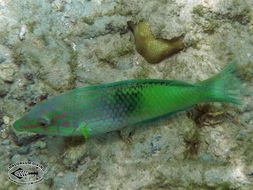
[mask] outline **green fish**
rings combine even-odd
[[[162,118],[170,116],[178,112],[186,110],[199,103],[208,102],[224,102],[238,104],[240,103],[240,92],[238,88],[240,85],[240,81],[237,77],[237,68],[235,63],[231,63],[222,71],[216,75],[206,80],[191,84],[182,81],[149,79],[143,80],[129,80],[112,83],[103,84],[77,88],[51,98],[38,104],[28,113],[14,123],[14,128],[18,131],[25,131],[48,135],[69,136],[79,136],[83,135],[86,138],[121,129],[127,126],[153,121]]]

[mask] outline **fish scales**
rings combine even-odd
[[[88,137],[120,129],[127,126],[158,119],[177,112],[185,110],[196,104],[204,102],[222,102],[239,103],[239,93],[235,92],[237,77],[235,74],[236,68],[235,64],[229,64],[222,72],[209,79],[193,84],[181,81],[152,79],[140,80],[130,80],[78,88],[72,90],[49,99],[37,105],[23,117],[14,123],[14,128],[19,131],[29,131],[42,134],[68,136],[85,135],[83,136]],[[233,86],[231,83],[233,80]]]

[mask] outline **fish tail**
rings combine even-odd
[[[221,72],[214,76],[206,80],[202,81],[198,83],[197,84],[204,88],[205,92],[206,91],[207,95],[206,97],[207,101],[224,102],[232,103],[237,104],[241,104],[241,89],[242,83],[239,78],[239,75],[236,62],[234,61],[230,63],[229,63]]]

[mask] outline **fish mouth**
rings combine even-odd
[[[20,120],[16,120],[13,125],[13,128],[18,131],[22,131],[23,125],[22,125]]]
[[[37,127],[34,125],[28,125],[26,122],[25,124],[23,119],[18,119],[20,120],[16,120],[13,125],[13,128],[17,131],[23,131]]]

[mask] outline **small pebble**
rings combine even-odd
[[[1,56],[1,53],[0,55],[0,64],[6,61],[6,58]]]
[[[25,155],[14,154],[11,159],[11,163],[16,163],[22,161],[27,161],[27,156]]]
[[[250,177],[253,177],[253,172],[252,172],[248,174]]]
[[[20,148],[17,150],[18,155],[19,154],[28,154],[30,151],[30,146],[24,146]]]
[[[0,67],[0,77],[3,81],[8,82],[13,82],[14,80],[14,70],[13,65],[9,64],[1,64]]]
[[[236,140],[241,140],[239,141],[247,140],[247,132],[242,130],[240,131],[239,132],[236,137]]]
[[[9,134],[7,130],[5,129],[4,129],[0,131],[1,135],[1,138],[5,139],[8,138]]]
[[[40,140],[36,142],[33,146],[35,148],[43,149],[46,148],[46,143],[44,141],[40,141]]]
[[[57,176],[62,177],[64,176],[64,173],[63,172],[59,172],[57,175]]]
[[[10,118],[7,116],[3,116],[3,121],[5,125],[9,125],[10,121]]]
[[[209,154],[202,154],[200,157],[201,160],[207,162],[212,162],[213,160],[213,156]]]
[[[9,91],[9,84],[6,83],[2,80],[0,80],[0,97],[3,97],[7,95]],[[0,117],[2,117],[1,115]]]
[[[27,26],[26,25],[22,25],[20,29],[19,36],[19,38],[21,41],[25,39],[25,37],[27,30]]]
[[[9,139],[5,139],[0,143],[3,145],[9,145],[10,144],[10,140]]]
[[[7,64],[11,63],[12,59],[11,58],[10,48],[9,50],[6,46],[0,45],[0,64]]]
[[[8,92],[8,91],[4,89],[0,89],[0,98],[2,98],[6,96]],[[1,88],[1,87],[0,86],[0,88]]]

